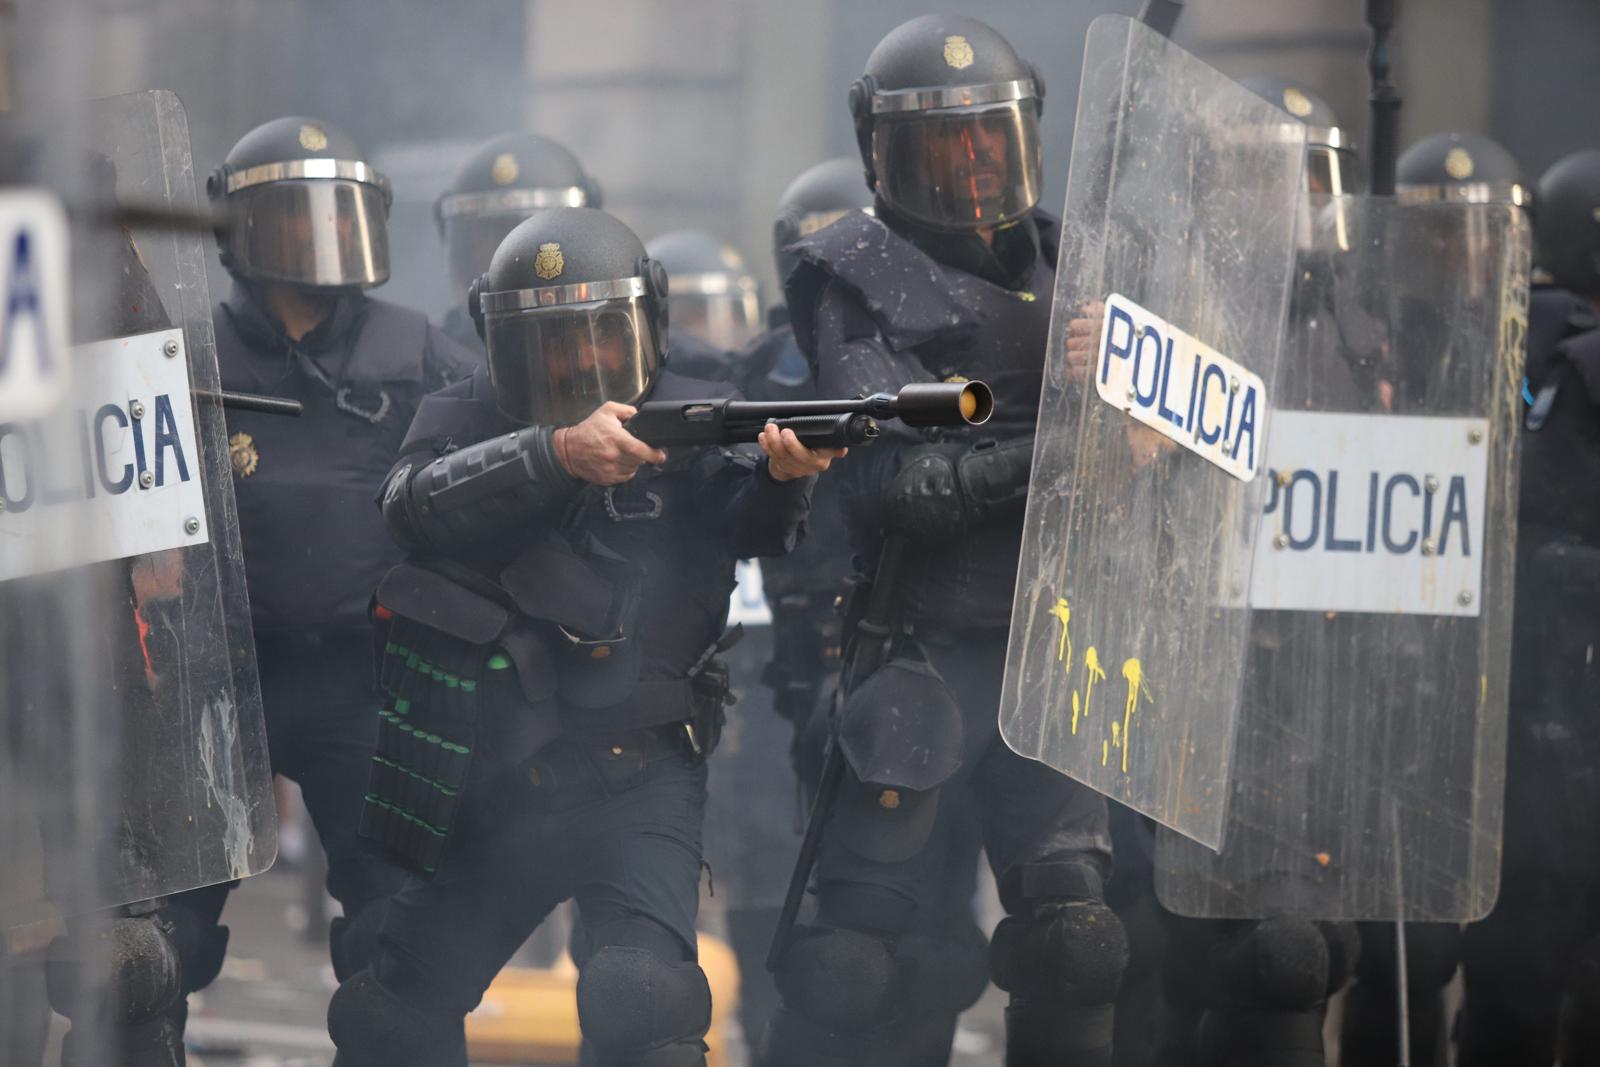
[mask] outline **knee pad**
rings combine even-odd
[[[989,944],[981,929],[969,917],[948,924],[934,931],[911,933],[900,940],[896,954],[905,982],[905,1003],[909,1012],[920,1014],[957,1014],[972,1006],[982,995],[989,982],[988,963]]]
[[[702,1040],[711,1022],[711,993],[704,973],[693,960],[669,959],[650,949],[618,944],[600,944],[581,970],[577,986],[577,1004],[584,1040],[605,1056],[605,1062],[622,1062],[634,1067],[690,1067],[701,1062],[706,1048]]]
[[[464,1018],[447,1016],[407,1002],[381,984],[370,969],[362,971],[340,985],[331,998],[327,1014],[329,1033],[338,1051],[335,1063],[340,1067],[466,1067]]]
[[[370,965],[376,958],[379,947],[379,937],[387,906],[387,900],[377,900],[369,903],[352,915],[336,917],[330,922],[329,937],[330,957],[336,978],[342,983]]]
[[[179,1004],[186,991],[180,952],[168,924],[159,921],[155,914],[137,917],[119,917],[87,943],[78,936],[58,938],[50,945],[46,967],[47,995],[54,1009],[72,1020],[102,1020],[118,1027],[133,1027],[166,1014]]]
[[[1288,918],[1275,918],[1254,923],[1240,936],[1223,947],[1220,965],[1224,996],[1235,1003],[1270,1010],[1304,1011],[1317,1007],[1326,999],[1330,970],[1329,947],[1319,927],[1311,921]]]
[[[888,942],[864,933],[840,928],[801,930],[784,954],[775,978],[785,1007],[826,1030],[861,1032],[887,1020],[893,1013],[900,982],[899,968]]]
[[[995,984],[1007,992],[1030,1001],[1075,1006],[1095,1006],[1113,1002],[1129,959],[1128,940],[1122,924],[1110,907],[1097,900],[1071,900],[1040,906],[1032,917],[1009,916],[998,925],[991,944],[990,961]]]

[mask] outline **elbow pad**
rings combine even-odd
[[[1012,505],[1020,505],[1026,498],[1034,444],[1032,434],[1003,441],[983,441],[967,449],[938,446],[917,450],[917,454],[901,468],[891,484],[887,503],[886,526],[915,539],[932,540],[959,536],[977,522]]]
[[[412,551],[436,551],[480,541],[516,527],[564,505],[581,482],[566,473],[555,456],[552,428],[533,427],[458,449],[417,469],[408,464],[394,472],[384,492],[382,510],[387,528],[398,543]]]

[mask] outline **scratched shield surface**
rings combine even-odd
[[[1258,376],[1271,396],[1291,283],[1296,216],[1304,161],[1304,126],[1145,27],[1120,16],[1104,16],[1089,29],[1063,224],[1061,256],[1000,718],[1007,745],[1208,846],[1219,845],[1249,627],[1245,583],[1264,481],[1214,463],[1221,454],[1245,456],[1264,447],[1266,410],[1228,402],[1184,403],[1229,375],[1200,367],[1207,349]],[[1070,370],[1066,350],[1073,319],[1095,333],[1111,296],[1197,343],[1179,352],[1140,335],[1091,337],[1097,357],[1088,374]],[[1124,364],[1132,373],[1124,395],[1103,396],[1097,385]],[[1147,409],[1185,426],[1187,445],[1151,427]],[[1224,412],[1221,423],[1197,415],[1209,407]]]
[[[71,281],[71,378],[61,404],[36,418],[0,426],[0,771],[0,930],[8,946],[43,946],[77,915],[252,874],[270,865],[276,852],[275,814],[227,450],[199,224],[123,227],[89,208],[74,212]],[[93,102],[70,154],[90,162],[95,207],[120,201],[146,222],[197,206],[186,119],[173,94],[150,93]]]
[[[1220,855],[1167,832],[1157,844],[1157,891],[1164,906],[1183,915],[1239,919],[1288,914],[1331,920],[1474,921],[1486,915],[1497,898],[1508,696],[1522,355],[1525,344],[1529,239],[1525,213],[1505,205],[1438,203],[1401,206],[1388,199],[1352,198],[1315,205],[1312,237],[1302,245],[1265,477],[1271,487],[1260,529],[1250,597],[1254,609],[1226,832]]]

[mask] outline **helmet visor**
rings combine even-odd
[[[234,269],[248,277],[302,286],[337,288],[380,286],[390,275],[385,199],[382,190],[374,185],[340,178],[272,182],[243,189],[228,197],[232,225],[227,239]]]
[[[1036,106],[1032,98],[989,105],[892,113],[878,116],[873,123],[872,149],[879,190],[884,200],[910,219],[944,230],[973,230],[1017,220],[1039,201],[1041,163]]]
[[[743,291],[736,289],[727,293],[708,295],[693,293],[669,296],[668,303],[672,334],[687,333],[722,351],[731,352],[742,349],[761,328],[758,298],[754,290]]]
[[[490,373],[501,411],[512,420],[534,425],[563,426],[577,424],[607,401],[634,404],[646,393],[660,360],[643,297],[627,298],[489,314],[484,321]]]

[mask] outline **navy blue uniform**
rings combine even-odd
[[[413,311],[366,296],[341,296],[332,314],[296,344],[242,285],[215,312],[218,358],[224,388],[300,400],[305,409],[299,418],[229,410],[230,448],[272,768],[298,783],[328,859],[328,890],[344,909],[330,936],[335,971],[342,976],[360,968],[376,940],[355,918],[400,887],[401,871],[357,842],[356,826],[376,729],[369,602],[380,577],[399,557],[372,501],[425,394],[469,373],[478,361]],[[205,987],[221,967],[227,932],[217,924],[231,884],[184,893],[169,906],[184,958],[186,991]]]

